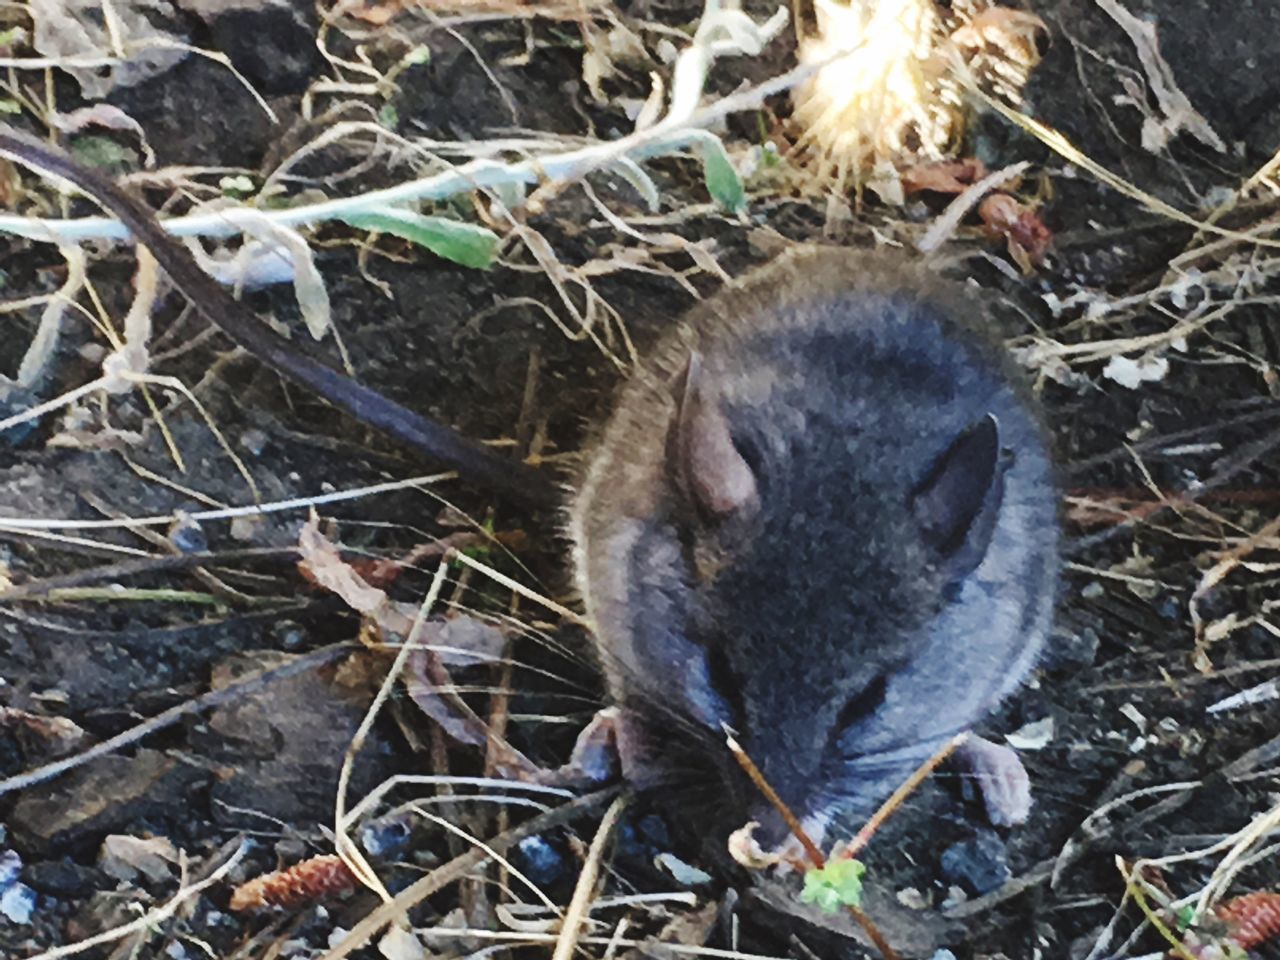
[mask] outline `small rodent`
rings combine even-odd
[[[588,464],[570,515],[577,574],[621,723],[617,733],[624,770],[681,803],[715,804],[719,821],[760,820],[763,839],[781,840],[782,823],[724,749],[727,725],[781,797],[817,837],[835,820],[863,817],[946,739],[978,723],[1029,672],[1050,626],[1059,566],[1057,500],[1047,440],[1022,377],[988,331],[993,321],[963,288],[887,258],[835,248],[795,250],[698,306],[623,389]],[[988,785],[987,809],[994,822],[1017,822],[1029,804],[1024,772],[1009,748],[973,739],[966,756]]]
[[[1017,370],[986,331],[987,317],[964,289],[884,258],[830,247],[789,254],[697,307],[621,392],[570,506],[575,565],[614,700],[623,709],[618,740],[626,773],[640,785],[659,784],[718,805],[762,821],[766,837],[780,838],[778,818],[743,780],[724,747],[722,725],[731,726],[772,785],[817,835],[843,815],[862,815],[944,739],[973,725],[1027,674],[1049,628],[1058,571],[1056,497],[1045,435]],[[149,207],[56,148],[0,124],[0,152],[70,181],[119,217],[199,311],[258,358],[371,426],[382,429],[493,492],[540,508],[562,501],[549,474],[499,456],[336,372],[298,342],[284,340],[227,293],[161,225]],[[1025,774],[1007,748],[974,739],[966,756],[987,788],[987,809],[995,822],[1016,822],[1028,805]]]

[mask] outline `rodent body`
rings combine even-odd
[[[623,765],[634,780],[685,788],[719,804],[728,798],[764,821],[772,819],[729,765],[720,726],[732,726],[771,783],[814,830],[873,803],[943,739],[974,724],[1027,673],[1049,627],[1057,569],[1056,500],[1044,435],[1015,369],[981,328],[981,311],[960,289],[877,258],[829,247],[792,254],[699,306],[622,391],[570,506],[575,565],[614,700],[623,709]],[[547,474],[505,459],[350,380],[262,324],[203,271],[146,206],[55,148],[3,127],[0,151],[70,180],[121,218],[198,310],[261,359],[371,425],[381,428],[497,493],[540,507],[555,505],[558,495]]]
[[[981,309],[961,289],[876,256],[812,247],[783,258],[701,305],[623,390],[588,465],[570,516],[578,576],[614,700],[623,707],[623,754],[633,776],[778,825],[766,804],[743,780],[725,749],[722,725],[730,727],[780,796],[817,831],[843,815],[863,815],[946,738],[975,724],[1028,673],[1050,625],[1058,567],[1056,497],[1046,439],[1027,391],[1003,350],[983,333]]]

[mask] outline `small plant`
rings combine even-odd
[[[824,866],[810,869],[804,874],[804,886],[800,896],[802,902],[816,905],[825,912],[836,913],[847,907],[861,907],[863,885],[862,879],[866,871],[865,864],[855,859],[834,859],[827,862]]]

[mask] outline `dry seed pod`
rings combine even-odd
[[[1280,892],[1258,891],[1233,898],[1220,904],[1214,912],[1217,918],[1228,924],[1230,938],[1244,950],[1250,950],[1280,936]]]
[[[885,172],[951,156],[963,138],[967,107],[950,67],[950,57],[959,55],[985,90],[1016,105],[1029,74],[1040,59],[1036,41],[1045,27],[1033,14],[991,5],[987,0],[958,0],[945,12],[932,0],[813,0],[816,28],[801,40],[799,57],[802,64],[826,64],[795,92],[793,118],[801,130],[798,141],[801,156],[817,180],[834,181],[839,189],[870,184],[888,202],[895,202],[901,192],[877,187],[888,179]]]
[[[234,891],[230,899],[230,909],[237,911],[255,910],[274,906],[293,909],[317,900],[353,889],[358,885],[358,881],[338,855],[322,855],[303,861],[288,868],[259,876],[243,884]]]

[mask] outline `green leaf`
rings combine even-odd
[[[738,213],[745,209],[746,205],[745,189],[741,180],[721,142],[713,137],[698,142],[703,166],[704,181],[712,198],[730,213]]]
[[[856,859],[839,858],[828,862],[822,869],[811,869],[805,874],[804,887],[800,895],[802,902],[814,904],[826,912],[834,913],[847,906],[860,906],[863,886],[862,878],[866,871],[865,865]]]
[[[391,234],[424,247],[437,255],[468,267],[487,269],[492,263],[499,239],[493,231],[480,226],[436,216],[429,216],[394,208],[388,207],[344,215],[341,219],[353,227]]]
[[[17,101],[10,99],[0,99],[0,113],[8,114],[12,115],[21,113],[22,107]]]
[[[74,138],[70,143],[70,152],[83,163],[94,168],[126,169],[136,164],[138,156],[130,149],[105,136],[83,135]]]

